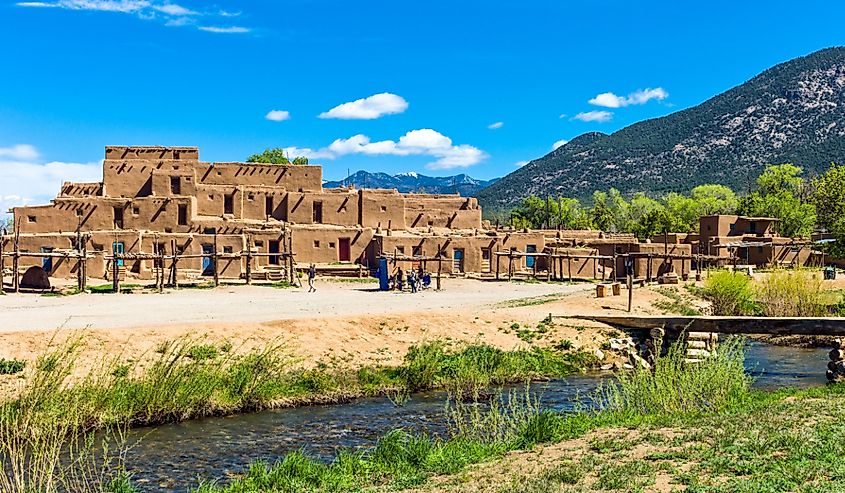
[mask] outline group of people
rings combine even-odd
[[[428,289],[431,285],[431,274],[427,272],[420,266],[417,270],[409,269],[406,274],[399,266],[394,275],[390,279],[390,290],[394,290],[403,291],[406,283],[412,293],[415,293],[423,289]]]

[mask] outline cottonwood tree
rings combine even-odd
[[[845,254],[845,166],[832,165],[828,171],[813,181],[814,190],[811,196],[811,201],[815,205],[817,213],[817,224],[833,234],[837,237],[837,244],[831,246],[831,251],[841,255]]]
[[[271,149],[265,149],[262,153],[249,156],[246,161],[252,163],[279,164],[307,165],[309,161],[307,157],[301,156],[296,157],[291,160],[289,159],[285,150],[281,148],[275,148]]]
[[[757,190],[739,200],[738,213],[742,215],[771,217],[779,219],[779,233],[784,236],[791,237],[806,237],[812,233],[816,220],[816,207],[812,204],[801,199],[805,184],[801,175],[802,169],[791,164],[769,165],[757,179]]]

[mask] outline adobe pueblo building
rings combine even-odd
[[[77,277],[78,263],[68,252],[85,252],[85,277],[106,278],[115,275],[144,279],[158,278],[156,270],[163,268],[156,256],[178,254],[180,278],[215,275],[225,278],[243,278],[249,271],[255,279],[284,271],[291,256],[300,265],[314,263],[328,266],[357,265],[374,269],[380,256],[441,258],[444,273],[491,272],[493,252],[503,250],[543,252],[544,232],[497,232],[483,226],[477,199],[452,195],[406,194],[380,189],[323,189],[321,166],[244,163],[211,163],[200,161],[197,147],[138,147],[110,146],[105,149],[102,183],[65,183],[51,204],[13,208],[17,235],[7,234],[2,241],[4,252],[20,251],[18,273],[33,265],[41,266],[51,277]],[[535,259],[520,258],[518,267],[524,268]],[[113,265],[112,253],[121,254]]]

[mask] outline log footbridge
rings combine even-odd
[[[780,335],[824,336],[835,337],[834,346],[829,354],[830,360],[827,365],[826,375],[829,381],[836,382],[845,381],[845,317],[739,317],[717,316],[617,316],[610,315],[588,316],[555,316],[550,314],[550,318],[563,318],[587,320],[603,323],[625,331],[641,338],[647,358],[653,359],[656,355],[663,354],[673,342],[680,341],[684,343],[688,361],[696,362],[709,355],[714,349],[719,334],[762,335]]]

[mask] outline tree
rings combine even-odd
[[[511,211],[510,218],[511,226],[517,228],[533,228],[531,229],[541,228],[547,218],[547,201],[536,196],[530,196],[523,199],[522,203]]]
[[[813,182],[814,191],[811,196],[811,202],[815,205],[817,212],[817,222],[819,226],[836,236],[837,242],[831,246],[831,252],[841,256],[845,254],[845,167],[832,164],[830,169]]]
[[[0,231],[6,230],[5,231],[10,234],[13,232],[14,226],[14,221],[13,216],[7,214],[7,216],[0,218]]]
[[[292,161],[290,161],[285,150],[281,148],[274,148],[272,149],[266,149],[260,154],[253,154],[247,158],[246,162],[254,163],[306,165],[310,162],[307,157],[301,156],[295,157]]]
[[[697,204],[698,212],[699,216],[707,215],[728,214],[733,214],[738,206],[738,200],[735,192],[726,186],[717,184],[704,184],[696,187],[692,189],[690,198]]]
[[[791,237],[805,237],[811,234],[816,221],[816,209],[813,204],[803,201],[800,197],[805,181],[800,176],[803,170],[791,164],[769,165],[757,180],[758,190],[741,199],[738,206],[738,215],[771,217],[779,219],[779,233],[784,236]]]

